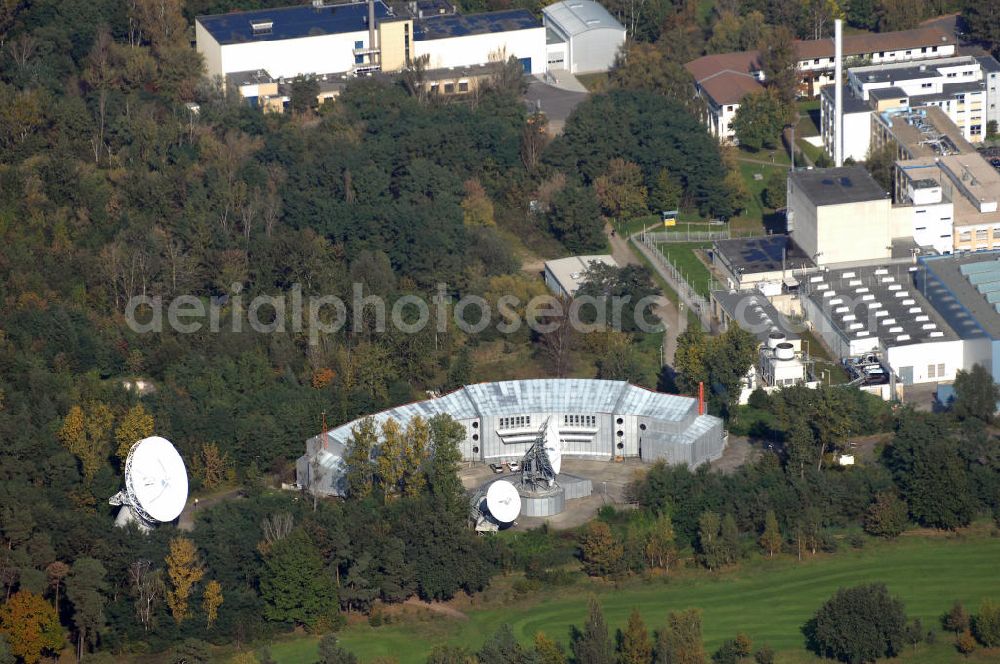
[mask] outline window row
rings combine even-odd
[[[512,429],[530,427],[531,425],[531,415],[526,415],[524,416],[515,416],[498,418],[498,429]]]
[[[943,378],[945,375],[945,364],[941,363],[937,364],[928,364],[928,378]]]
[[[572,415],[568,414],[564,416],[564,425],[580,425],[592,427],[596,427],[596,415]]]

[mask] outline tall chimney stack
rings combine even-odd
[[[842,31],[843,23],[842,19],[835,19],[835,26],[835,103],[834,126],[834,159],[836,168],[843,166],[843,144],[844,140],[843,133],[843,62]]]
[[[372,49],[376,49],[376,34],[375,11],[375,0],[368,0],[368,18],[369,40],[368,48],[371,50],[368,56],[369,63],[373,65],[376,63],[376,52]]]

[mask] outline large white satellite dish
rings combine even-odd
[[[547,455],[553,471],[555,475],[560,474],[562,445],[557,421],[555,417],[550,417],[547,422],[544,434],[544,449]]]
[[[132,446],[125,463],[124,489],[110,499],[109,504],[122,506],[115,525],[124,526],[131,522],[137,522],[141,528],[148,529],[159,523],[172,521],[180,515],[186,502],[188,493],[188,479],[183,460],[172,444],[165,438],[154,436],[139,441]]]
[[[490,484],[486,497],[487,507],[491,515],[498,521],[502,523],[512,523],[520,513],[521,505],[521,498],[515,486],[506,480],[500,480]]]

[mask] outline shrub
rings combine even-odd
[[[984,599],[977,614],[973,623],[973,627],[975,638],[983,645],[987,647],[993,647],[1000,646],[1000,605],[989,599]]]

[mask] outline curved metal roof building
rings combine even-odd
[[[470,385],[446,395],[389,409],[372,416],[378,425],[391,418],[404,426],[417,415],[426,419],[446,413],[462,425],[466,435],[460,446],[464,460],[495,461],[520,459],[536,439],[547,420],[556,418],[563,448],[563,456],[610,460],[617,456],[699,465],[721,456],[726,440],[721,419],[700,413],[698,399],[655,392],[620,381],[589,379],[537,379],[495,382]],[[345,489],[343,481],[343,458],[355,427],[363,417],[306,440],[306,453],[297,462],[297,480],[305,489],[324,495],[341,495]]]

